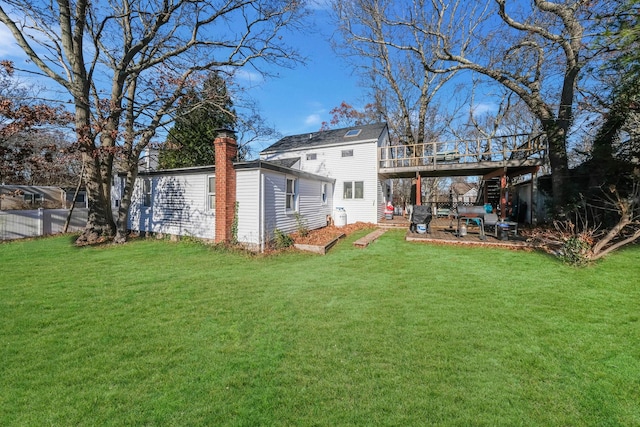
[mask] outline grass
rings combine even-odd
[[[266,258],[215,250],[192,242],[138,241],[122,246],[76,249],[68,236],[0,244],[0,425],[487,425],[640,425],[640,246],[624,250],[591,267],[577,270],[542,254],[498,249],[434,246],[404,242],[402,232],[388,232],[366,249],[353,248],[351,243],[363,233],[351,235],[325,256],[288,252]]]

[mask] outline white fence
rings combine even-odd
[[[69,211],[68,209],[41,209],[34,210],[22,210],[0,211],[0,240],[8,240],[62,233]],[[68,232],[81,231],[86,225],[88,214],[88,209],[84,208],[75,208],[68,228]]]

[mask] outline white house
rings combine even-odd
[[[452,199],[455,203],[470,204],[474,204],[478,197],[478,188],[476,184],[467,182],[457,182],[452,184],[450,188]]]
[[[376,223],[382,217],[389,186],[377,176],[377,148],[389,143],[388,131],[385,124],[378,124],[285,137],[262,152],[258,161],[235,162],[237,147],[233,135],[225,132],[215,140],[216,164],[212,166],[150,171],[141,171],[136,181],[129,215],[129,229],[136,231],[162,233],[226,241],[233,239],[255,249],[261,249],[273,238],[275,230],[290,234],[301,227],[313,229],[325,226],[337,207],[345,208],[348,223],[360,221]],[[114,206],[118,205],[121,192],[121,181],[114,184]]]
[[[391,199],[391,188],[389,182],[378,176],[378,149],[389,146],[388,127],[383,123],[373,124],[285,137],[260,153],[260,158],[267,161],[280,160],[290,160],[299,170],[335,179],[335,190],[333,194],[333,204],[336,208],[341,207],[345,209],[348,223],[361,222],[377,223],[383,217],[386,201]]]

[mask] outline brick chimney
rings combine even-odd
[[[216,137],[214,141],[215,159],[216,194],[215,213],[215,242],[230,242],[232,239],[232,226],[235,213],[236,191],[236,177],[233,162],[236,158],[237,154],[237,145],[234,132],[226,129],[219,129]]]

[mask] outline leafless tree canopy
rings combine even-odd
[[[101,2],[59,0],[45,3],[20,0],[9,0],[0,5],[0,21],[10,29],[16,41],[42,74],[54,80],[72,96],[75,112],[75,124],[79,147],[84,152],[85,174],[90,210],[88,227],[79,241],[91,243],[105,236],[113,236],[116,230],[111,210],[110,187],[114,156],[120,156],[120,163],[127,175],[125,197],[118,213],[118,240],[124,240],[130,197],[137,171],[138,157],[159,128],[170,119],[180,99],[202,72],[213,69],[230,74],[241,68],[266,73],[266,65],[289,66],[299,59],[297,53],[284,44],[280,35],[295,28],[304,11],[300,2],[280,0],[228,0],[194,1],[186,0],[150,1],[128,0]]]
[[[577,84],[585,64],[592,60],[592,51],[588,49],[591,19],[602,2],[581,0],[516,2],[512,0],[489,0],[477,2],[458,0],[352,0],[334,2],[343,40],[351,51],[372,64],[367,68],[378,94],[394,94],[398,120],[402,124],[409,123],[412,117],[417,117],[417,141],[422,137],[424,111],[434,99],[434,95],[455,72],[470,71],[505,87],[516,95],[536,118],[548,137],[554,196],[557,206],[564,201],[563,187],[567,172],[567,136],[573,123]],[[404,127],[405,138],[410,138],[409,126]]]

